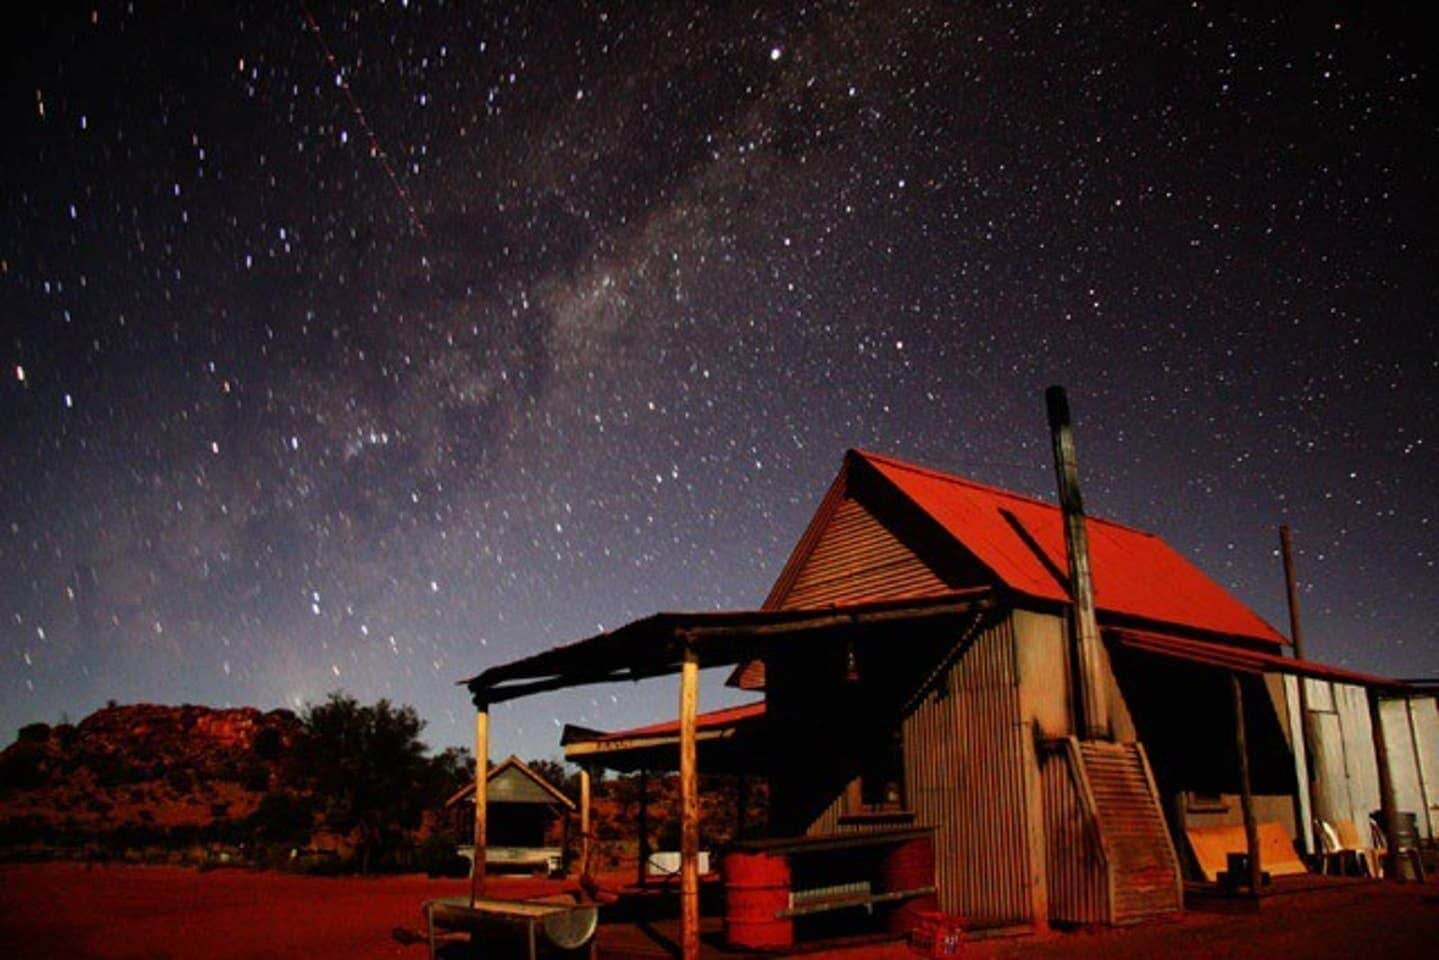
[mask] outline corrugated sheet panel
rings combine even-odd
[[[1378,809],[1379,799],[1377,772],[1365,689],[1357,686],[1305,679],[1315,741],[1311,762],[1314,768],[1314,816],[1329,821],[1348,821],[1367,831],[1369,812]]]
[[[977,927],[1033,923],[1024,771],[1026,727],[1020,722],[1014,632],[1008,618],[983,631],[963,657],[950,670],[941,694],[927,697],[903,723],[906,778],[910,801],[920,823],[936,826],[936,867],[941,910],[962,915]]]
[[[1156,916],[1174,913],[1182,909],[1178,865],[1160,806],[1140,745],[1085,741],[1078,746],[1085,776],[1111,877],[1111,923],[1130,923]]]
[[[1435,797],[1434,766],[1439,760],[1434,739],[1437,715],[1434,698],[1428,697],[1399,697],[1383,699],[1380,704],[1380,714],[1394,790],[1397,810],[1416,813],[1418,834],[1425,839],[1433,836],[1432,820],[1439,808],[1439,797]]]
[[[975,927],[999,927],[1035,922],[1029,892],[1032,876],[1027,838],[1023,737],[1029,733],[1020,720],[1014,633],[1008,618],[982,631],[943,682],[941,692],[925,698],[902,723],[906,799],[918,825],[933,826],[939,909],[961,915]],[[844,796],[837,796],[807,828],[810,834],[875,830],[894,825],[844,821]]]
[[[858,501],[847,497],[837,504],[829,521],[820,532],[810,553],[803,563],[789,588],[776,604],[783,609],[809,608],[866,598],[934,595],[946,592],[950,588],[931,568],[893,534]]]
[[[1109,922],[1108,870],[1095,822],[1083,793],[1083,780],[1073,739],[1067,738],[1056,742],[1044,752],[1041,762],[1041,779],[1045,828],[1047,879],[1051,921],[1074,924],[1097,924]]]
[[[1439,700],[1433,697],[1413,697],[1408,700],[1412,734],[1419,765],[1419,775],[1425,803],[1424,812],[1420,817],[1420,828],[1426,838],[1433,839],[1439,836]]]

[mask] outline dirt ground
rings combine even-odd
[[[467,882],[410,876],[371,878],[319,878],[240,870],[197,871],[183,868],[56,863],[0,866],[0,958],[104,958],[108,960],[185,960],[189,958],[344,958],[354,960],[425,957],[419,904],[427,898],[465,893]],[[1439,883],[1421,885],[1368,884],[1269,898],[1257,913],[1188,912],[1181,920],[1122,930],[1064,933],[963,944],[962,957],[1037,960],[1159,957],[1272,958],[1402,958],[1439,956]],[[890,945],[840,953],[806,954],[808,960],[915,960],[903,946]],[[501,879],[491,881],[491,896],[531,896],[562,890],[562,882]]]

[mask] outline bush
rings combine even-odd
[[[312,804],[288,793],[277,791],[265,794],[257,809],[248,819],[248,825],[258,839],[269,842],[303,844],[308,842],[312,827]]]
[[[48,778],[48,767],[46,753],[42,745],[33,741],[21,740],[0,755],[0,790],[9,789],[25,789],[41,786]]]
[[[194,782],[193,776],[188,770],[178,767],[170,769],[165,776],[165,783],[178,795],[185,795],[192,789]]]
[[[270,781],[270,771],[264,764],[255,764],[244,769],[240,781],[242,788],[248,792],[257,793],[263,793],[269,789]]]
[[[18,737],[20,741],[43,743],[47,741],[51,733],[51,728],[48,724],[41,722],[35,722],[19,728]]]
[[[455,836],[448,831],[438,830],[431,833],[420,846],[417,852],[418,866],[430,877],[467,877],[470,871],[470,861],[457,852],[457,842]]]
[[[279,730],[273,727],[264,727],[256,734],[252,746],[253,752],[262,759],[272,760],[278,757],[283,750],[283,738]]]

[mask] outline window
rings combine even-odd
[[[884,736],[866,745],[860,759],[858,776],[850,783],[846,792],[844,808],[846,816],[859,816],[893,814],[905,811],[903,750],[901,732],[894,728]]]

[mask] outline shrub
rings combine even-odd
[[[51,732],[51,728],[48,724],[41,722],[35,722],[19,728],[18,737],[20,741],[43,743],[49,739]]]
[[[445,830],[436,830],[429,835],[420,846],[417,852],[418,867],[431,877],[467,877],[470,870],[470,861],[457,852],[457,841],[453,833]]]

